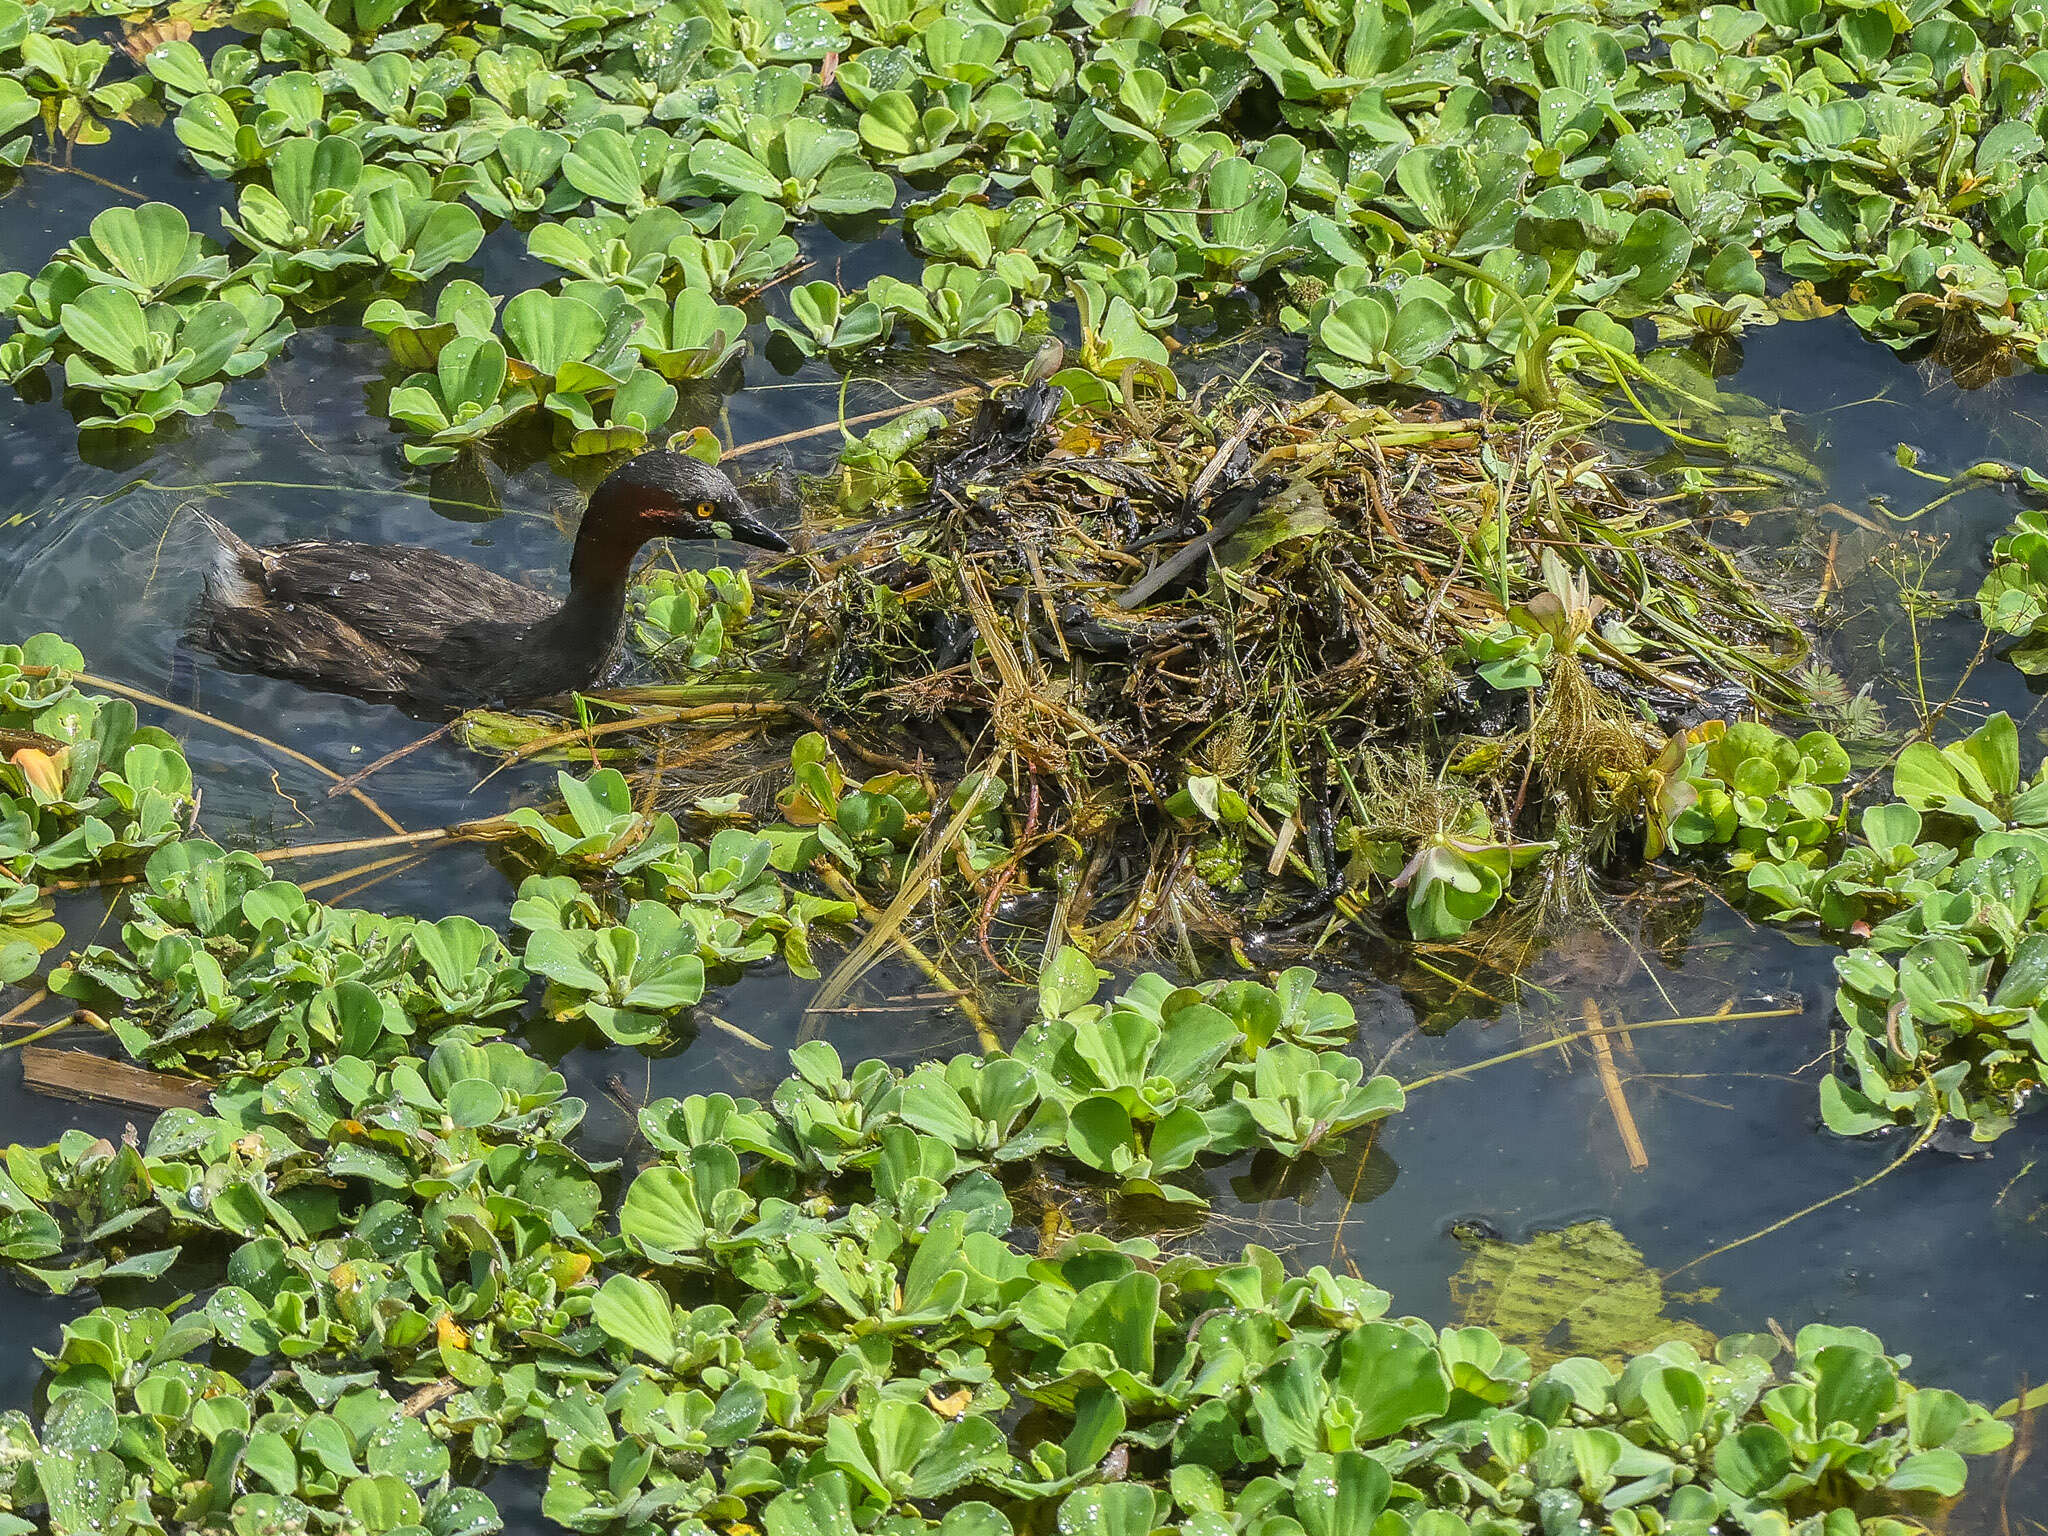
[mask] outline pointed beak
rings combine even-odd
[[[783,537],[757,519],[743,507],[734,507],[715,519],[713,525],[720,535],[734,541],[777,552],[789,552],[792,547]]]

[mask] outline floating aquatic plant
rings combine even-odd
[[[843,312],[895,311],[913,335],[940,345],[1011,341],[1052,301],[1082,309],[1082,362],[1109,375],[1167,360],[1153,333],[1246,283],[1315,344],[1314,366],[1344,386],[1393,381],[1471,393],[1502,377],[1534,405],[1592,406],[1572,375],[1642,380],[1626,316],[1653,315],[1671,331],[1721,337],[1770,317],[1762,262],[1835,291],[1865,330],[1899,346],[1933,335],[1963,373],[2040,350],[2048,313],[2032,252],[2048,167],[2023,48],[1995,24],[1943,7],[1905,27],[1849,5],[1600,14],[1544,5],[1444,22],[1442,6],[1340,23],[1291,6],[1185,7],[1129,32],[1081,9],[781,6],[680,17],[633,5],[473,19],[474,50],[439,49],[449,20],[379,26],[385,6],[327,17],[305,5],[245,6],[259,44],[161,44],[136,79],[102,84],[108,49],[55,36],[42,9],[9,2],[0,27],[0,138],[34,109],[55,133],[94,136],[158,98],[204,169],[251,178],[228,225],[268,260],[274,291],[295,307],[324,308],[353,285],[422,281],[476,249],[478,219],[540,217],[531,248],[581,278],[745,295],[772,281],[796,256],[778,220],[894,212],[905,176],[923,183],[905,216],[929,271],[845,296]],[[839,333],[815,301],[794,332],[841,352],[883,339],[867,321]],[[619,441],[660,404],[649,398],[617,421],[576,419],[563,446]],[[1278,105],[1276,127],[1250,110],[1255,97]]]
[[[61,879],[117,870],[186,832],[197,801],[190,769],[175,740],[157,728],[140,726],[132,703],[85,692],[75,681],[84,657],[55,635],[43,634],[18,645],[0,645],[0,986],[32,975],[64,933],[53,917],[49,886]]]
[[[0,345],[0,372],[17,381],[53,361],[63,361],[65,388],[94,403],[97,412],[80,415],[81,427],[150,431],[177,415],[204,415],[217,405],[227,380],[261,369],[293,333],[281,299],[269,292],[267,278],[230,276],[226,259],[211,242],[191,232],[184,214],[165,204],[109,209],[93,219],[89,235],[73,242],[32,279],[22,274],[0,274],[0,311],[12,316],[15,333]]]
[[[152,853],[118,948],[94,945],[69,958],[51,978],[51,989],[110,1015],[107,1025],[132,1057],[153,1066],[260,1072],[264,1065],[347,1055],[377,1060],[395,1054],[422,1028],[458,1027],[457,1037],[485,1037],[497,1029],[480,1021],[519,1007],[528,980],[500,941],[472,919],[455,915],[430,923],[327,905],[307,897],[248,853],[229,854],[201,839],[171,843]]]
[[[726,654],[730,637],[735,640],[747,631],[754,611],[754,596],[746,570],[719,566],[706,571],[656,571],[633,589],[635,639],[657,662],[697,672],[712,667]]]
[[[1966,1456],[1997,1450],[2011,1431],[1959,1396],[1910,1384],[1874,1337],[1853,1328],[1802,1329],[1788,1358],[1765,1336],[1664,1345],[1615,1369],[1580,1355],[1539,1368],[1488,1330],[1391,1317],[1387,1293],[1320,1268],[1293,1276],[1264,1248],[1222,1262],[1165,1252],[1151,1239],[1051,1232],[1034,1253],[1015,1243],[1034,1161],[1091,1147],[1097,1100],[1145,1107],[1234,1084],[1261,1102],[1259,1062],[1342,1049],[1349,1011],[1296,970],[1278,984],[1178,989],[1154,976],[1099,1004],[1094,967],[1069,954],[1048,971],[1046,1064],[1001,1055],[902,1072],[807,1044],[767,1100],[662,1099],[638,1117],[654,1157],[627,1185],[612,1234],[595,1168],[572,1147],[582,1108],[557,1075],[509,1044],[449,1045],[377,1066],[353,1057],[222,1090],[209,1114],[171,1111],[138,1147],[70,1135],[50,1148],[8,1150],[0,1261],[57,1288],[111,1273],[154,1274],[175,1254],[216,1279],[207,1297],[156,1310],[103,1307],[66,1326],[41,1423],[10,1412],[0,1520],[75,1536],[127,1509],[131,1523],[211,1510],[237,1530],[344,1515],[368,1531],[490,1532],[499,1519],[485,1495],[450,1484],[459,1460],[545,1468],[544,1513],[573,1530],[607,1531],[657,1510],[681,1532],[745,1518],[775,1533],[839,1528],[1000,1536],[1044,1521],[1140,1536],[1164,1520],[1229,1522],[1250,1510],[1312,1532],[1433,1528],[1453,1519],[1537,1532],[1547,1510],[1596,1511],[1623,1530],[1858,1505],[1872,1521],[1908,1494],[1959,1490]],[[220,1346],[274,1367],[257,1388],[194,1357]],[[416,1392],[400,1408],[363,1369]]]

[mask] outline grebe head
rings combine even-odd
[[[775,551],[789,551],[789,543],[753,516],[730,480],[721,471],[687,454],[659,449],[638,456],[607,476],[592,495],[588,516],[627,523],[644,536],[704,540],[725,538]]]

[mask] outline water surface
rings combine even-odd
[[[1915,1361],[1916,1378],[1998,1401],[2048,1372],[2043,1316],[2045,1127],[2037,1114],[1977,1160],[1925,1154],[1860,1193],[1694,1264],[1880,1171],[1905,1144],[1840,1141],[1819,1128],[1814,1084],[1830,1047],[1831,950],[1752,923],[1695,883],[1660,877],[1532,957],[1519,975],[1474,972],[1470,991],[1410,995],[1378,974],[1333,963],[1324,979],[1358,1003],[1363,1058],[1410,1082],[1582,1027],[1589,1001],[1607,1020],[1794,1009],[1775,1018],[1638,1032],[1617,1062],[1647,1165],[1631,1168],[1599,1076],[1584,1050],[1544,1053],[1418,1088],[1370,1148],[1278,1186],[1244,1161],[1211,1178],[1218,1219],[1201,1242],[1266,1242],[1297,1263],[1351,1266],[1394,1293],[1397,1310],[1451,1321],[1448,1281],[1466,1256],[1454,1229],[1491,1229],[1512,1238],[1596,1216],[1612,1222],[1678,1290],[1713,1292],[1680,1310],[1719,1333],[1823,1321],[1867,1326]],[[367,407],[395,382],[381,341],[347,325],[303,329],[268,373],[230,386],[219,413],[148,439],[80,442],[62,403],[0,390],[0,625],[8,639],[51,628],[78,642],[96,671],[348,771],[420,733],[396,711],[219,670],[179,645],[200,546],[187,509],[198,503],[254,543],[313,536],[427,544],[546,587],[561,581],[579,488],[532,455],[438,478],[405,465],[397,436]],[[1897,466],[1894,445],[1910,441],[1944,475],[1986,455],[2048,463],[2048,384],[2030,375],[1972,394],[1898,359],[1838,318],[1756,332],[1733,384],[1788,413],[1788,427],[1813,443],[1831,501],[1866,517],[1915,508],[1937,489]],[[667,1054],[580,1050],[563,1065],[591,1105],[594,1156],[624,1143],[629,1099],[715,1089],[757,1091],[775,1078],[804,1021],[807,986],[770,967],[705,1002],[770,1048],[763,1052],[705,1019]],[[228,846],[263,847],[379,833],[375,817],[266,745],[192,720],[172,720],[204,789],[204,827]],[[1874,680],[1900,722],[1915,637],[1869,539],[1842,519],[1828,656],[1854,682]],[[545,796],[553,770],[508,771],[475,788],[488,764],[442,743],[377,776],[370,792],[405,827],[428,828]],[[741,389],[686,395],[686,417],[739,444],[835,419],[838,383],[817,370],[786,376],[750,357]],[[843,1054],[913,1061],[970,1045],[962,1019],[940,1008],[891,1002],[923,983],[887,965],[862,990],[826,1030]],[[477,849],[456,846],[392,873],[354,899],[401,911],[465,911],[502,926],[511,884]],[[0,264],[30,268],[122,193],[72,175],[29,171],[5,194]],[[1988,487],[1957,499],[1916,526],[1938,548],[1926,579],[1937,591],[1971,594],[2014,501]],[[130,131],[77,163],[131,191],[180,203],[208,230],[225,191]],[[49,1348],[76,1303],[15,1294],[0,1322],[0,1406],[29,1404],[39,1375],[30,1347]],[[73,1123],[117,1134],[127,1113],[59,1104],[24,1091],[11,1055],[0,1059],[0,1112],[15,1138],[45,1141]],[[2045,748],[2040,703],[2018,671],[1995,660],[1967,679],[1957,721],[2005,708],[2020,719],[2029,761]],[[1979,639],[1966,605],[1918,626],[1921,676],[1936,698],[1954,688]],[[2043,1507],[2038,1469],[2005,1491],[2001,1468],[1981,1464],[1958,1529],[1996,1529],[2001,1497],[2016,1511]],[[849,414],[960,381],[959,363],[854,384]],[[480,252],[474,275],[500,292],[549,279],[502,230]],[[1797,518],[1764,516],[1739,535],[1760,556],[1807,534]],[[830,434],[745,463],[821,470],[838,445]],[[901,247],[829,249],[809,253],[855,280]],[[496,1484],[511,1510],[534,1507],[520,1478]],[[75,937],[100,921],[84,901],[72,910]],[[710,565],[718,551],[677,547],[671,558]]]

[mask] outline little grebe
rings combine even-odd
[[[608,476],[591,496],[573,548],[568,596],[560,601],[451,556],[424,548],[313,541],[256,549],[204,514],[198,514],[220,543],[205,572],[205,591],[195,613],[191,639],[232,667],[396,704],[414,715],[445,717],[471,707],[528,702],[588,687],[601,676],[619,638],[631,565],[644,543],[659,537],[702,539],[722,537],[781,552],[790,545],[751,515],[726,475],[688,455],[661,450],[640,456]]]

